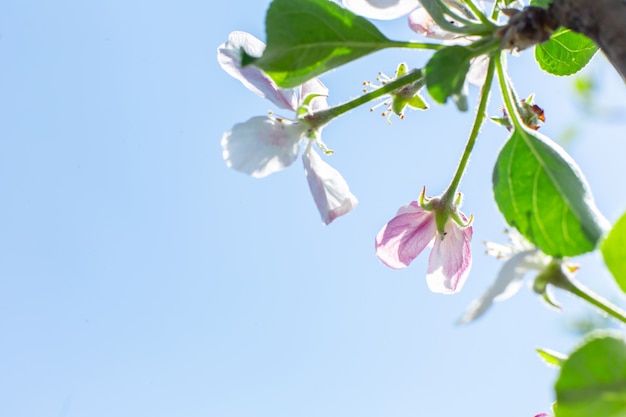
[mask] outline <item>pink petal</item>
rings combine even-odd
[[[408,20],[409,26],[412,30],[426,37],[441,40],[451,40],[456,38],[460,35],[440,29],[439,27],[424,8],[420,7],[409,14]]]
[[[471,226],[461,229],[454,221],[449,220],[445,227],[445,236],[443,240],[437,235],[430,255],[427,274],[427,283],[430,290],[436,293],[452,294],[461,290],[469,274],[472,262],[471,247],[471,240],[473,231]]]
[[[343,6],[356,14],[372,19],[387,20],[395,19],[404,16],[420,5],[418,0],[343,0]]]
[[[418,205],[417,201],[413,201],[408,205],[401,207],[395,217],[385,225],[376,237],[375,242],[376,253],[379,259],[386,265],[392,268],[397,269],[403,268],[409,265],[411,261],[417,257],[432,240],[436,232],[435,216],[434,212],[428,212],[424,210]]]
[[[330,224],[333,220],[351,211],[358,203],[357,199],[350,191],[347,183],[340,173],[325,162],[316,152],[311,149],[311,143],[309,143],[307,150],[303,153],[302,158],[305,170],[305,174],[312,194],[323,221],[326,225]]]
[[[265,44],[252,35],[245,32],[234,31],[230,34],[227,42],[219,46],[217,52],[217,58],[220,65],[226,72],[241,82],[246,87],[260,96],[272,101],[275,105],[281,108],[296,111],[296,96],[294,90],[283,90],[277,87],[275,83],[260,69],[251,65],[245,67],[241,67],[242,49],[249,55],[257,57],[261,56],[265,48]]]
[[[304,125],[287,120],[279,121],[269,117],[259,116],[251,119],[244,123],[237,124],[223,135],[221,142],[223,150],[223,157],[229,167],[256,177],[260,178],[283,169],[293,163],[297,156],[299,149],[299,140],[306,129]]]

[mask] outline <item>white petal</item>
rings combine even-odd
[[[240,81],[249,89],[259,95],[271,101],[278,107],[295,111],[296,109],[296,96],[294,90],[283,90],[277,87],[275,83],[260,69],[251,65],[245,67],[241,67],[242,49],[249,55],[257,57],[261,56],[265,48],[265,44],[252,35],[245,32],[236,31],[231,33],[227,42],[219,46],[217,52],[217,58],[220,65],[227,73]]]
[[[300,91],[299,95],[300,99],[300,103],[309,95],[313,94],[319,96],[312,100],[310,104],[310,111],[317,111],[326,109],[328,106],[326,98],[328,95],[328,89],[319,79],[315,78],[306,82],[300,86]]]
[[[343,0],[343,6],[356,14],[372,19],[387,20],[395,19],[404,16],[419,6],[419,0]]]
[[[486,55],[482,55],[471,60],[470,67],[466,77],[466,81],[476,86],[481,87],[484,83],[487,73],[489,61],[489,57]]]
[[[335,219],[351,211],[358,203],[356,197],[350,192],[348,184],[339,172],[326,163],[316,152],[311,149],[311,144],[310,142],[302,156],[305,172],[309,187],[321,216],[324,223],[328,225]]]
[[[299,149],[299,141],[306,129],[304,125],[286,120],[281,121],[268,117],[259,116],[251,119],[244,123],[237,124],[223,135],[221,142],[223,150],[223,157],[229,167],[256,177],[260,178],[281,170],[293,163],[297,156]]]
[[[427,275],[427,283],[430,290],[436,293],[448,294],[452,294],[461,290],[469,274],[472,262],[471,245],[471,240],[473,232],[472,225],[462,229],[453,221],[449,220],[445,227],[445,236],[443,241],[440,236],[435,237],[434,244],[429,259]]]
[[[459,323],[468,323],[483,315],[490,306],[495,302],[506,300],[518,292],[525,274],[532,270],[541,271],[550,261],[549,257],[541,254],[538,250],[534,249],[517,253],[509,259],[508,259],[499,272],[496,281],[488,288],[486,292],[477,299],[473,301],[463,316],[459,319]]]

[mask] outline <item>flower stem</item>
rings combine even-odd
[[[496,0],[493,5],[492,10],[490,17],[492,21],[497,22],[500,12],[501,8],[502,8],[500,4],[501,2],[500,0]]]
[[[584,286],[572,278],[568,278],[563,274],[561,274],[558,280],[553,280],[549,282],[556,287],[569,292],[575,295],[601,310],[610,316],[626,324],[626,312]]]
[[[393,92],[401,88],[417,81],[424,77],[424,71],[421,69],[414,69],[405,75],[385,84],[382,86],[361,96],[347,102],[306,116],[306,119],[312,124],[317,127],[323,126],[335,118],[363,104]],[[489,39],[480,40],[469,46],[472,51],[472,56],[476,57],[480,55],[491,53],[495,53],[496,49],[499,44],[498,39]],[[440,50],[448,46],[441,44],[418,43],[409,42],[392,41],[395,46],[399,47]],[[488,83],[486,92],[488,91],[493,77],[493,58],[490,62],[490,71],[487,77]],[[485,101],[484,105],[486,106],[487,97],[484,97]],[[484,114],[480,120],[481,124],[484,118]],[[480,129],[480,123],[477,128]]]
[[[443,0],[437,0],[437,2],[447,16],[448,16],[457,22],[463,25],[468,26],[475,25],[476,23],[472,21],[465,17],[463,17],[456,13],[450,8],[445,4]],[[460,11],[469,14],[469,11],[464,7],[459,4],[457,6],[461,6],[466,10],[458,10]]]
[[[493,79],[495,66],[495,62],[498,58],[499,54],[490,58],[485,81],[481,89],[480,99],[475,119],[466,145],[460,161],[453,178],[448,187],[441,198],[446,206],[451,206],[470,157],[482,124],[486,116],[486,107],[488,102],[490,89]]]
[[[482,55],[488,54],[492,54],[498,51],[500,46],[501,41],[499,39],[492,37],[486,37],[478,40],[467,46],[472,52],[472,57],[476,57]]]
[[[506,77],[503,66],[500,52],[496,56],[496,66],[498,74],[498,78],[501,91],[507,112],[513,123],[516,129],[522,129],[522,124],[521,119],[517,110],[517,105],[514,99],[515,95]]]
[[[497,29],[496,25],[484,16],[473,4],[468,6],[473,13],[481,20],[480,24],[474,23],[460,16],[449,7],[444,0],[435,0],[435,4],[431,4],[431,6],[426,8],[429,12],[430,16],[440,28],[450,32],[466,35],[489,36]],[[463,26],[458,27],[448,21],[448,17],[463,24]],[[436,8],[431,10],[432,6]]]
[[[485,24],[493,24],[485,15],[475,4],[472,0],[465,0],[464,2],[471,10],[478,19]]]
[[[319,125],[323,125],[327,123],[331,120],[363,104],[388,94],[399,89],[406,85],[416,82],[424,77],[422,69],[416,69],[409,72],[405,75],[378,88],[374,90],[347,102],[315,113],[309,116],[313,120]]]
[[[424,43],[405,41],[391,41],[390,47],[399,48],[417,49],[434,50],[438,50],[442,49],[447,46],[443,44],[431,43]]]

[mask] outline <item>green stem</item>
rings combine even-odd
[[[424,77],[424,72],[421,70],[414,70],[405,75],[385,84],[383,86],[345,103],[305,116],[309,123],[315,127],[319,127],[323,126],[335,118],[349,111],[366,103],[391,93]],[[480,40],[473,44],[472,53],[473,57],[493,52],[499,43],[497,39],[489,39],[484,41]],[[447,45],[437,44],[423,44],[408,42],[399,42],[393,41],[396,46],[401,46],[418,48],[443,49]],[[490,87],[493,77],[493,59],[491,59],[487,80],[489,84],[486,88]]]
[[[522,122],[517,110],[517,106],[513,98],[514,94],[508,81],[504,70],[500,52],[498,52],[494,58],[496,58],[496,66],[498,74],[498,78],[501,92],[509,118],[511,119],[516,129],[522,129]]]
[[[430,16],[440,28],[446,31],[467,36],[491,36],[498,27],[494,23],[488,20],[479,24],[470,21],[459,16],[453,11],[448,6],[443,0],[430,0],[426,3],[422,3],[422,5],[428,12]],[[451,17],[455,20],[460,20],[465,25],[459,27],[449,21],[448,17]]]
[[[484,23],[485,24],[493,24],[485,15],[474,3],[472,0],[465,0],[464,3],[469,7],[476,17],[478,17],[480,21]]]
[[[421,49],[430,50],[438,50],[442,49],[447,46],[443,44],[431,43],[421,43],[405,41],[395,41],[391,40],[393,41],[389,41],[389,47],[398,48]]]
[[[457,22],[462,24],[466,26],[471,26],[477,23],[468,19],[456,13],[450,8],[445,4],[443,0],[437,0],[437,2],[446,15],[447,15],[451,18]],[[469,16],[471,13],[466,9],[461,11]]]
[[[438,43],[430,43],[407,41],[402,41],[394,40],[386,39],[388,40],[376,42],[375,47],[378,50],[393,48],[407,48],[411,49],[434,50],[438,50],[442,49],[446,47],[446,45]],[[347,42],[345,47],[360,48],[371,48],[373,43],[365,42],[358,42]]]
[[[493,80],[496,57],[491,57],[489,63],[485,81],[482,87],[480,95],[480,99],[475,119],[466,145],[460,161],[453,178],[448,187],[441,198],[446,206],[451,206],[463,175],[467,166],[471,154],[481,127],[486,117],[486,109],[489,97],[490,88]]]
[[[363,104],[381,97],[419,80],[424,77],[423,71],[418,69],[411,71],[404,76],[398,78],[372,91],[340,105],[323,110],[307,116],[310,122],[314,122],[319,127],[327,123],[331,120]]]
[[[497,22],[499,15],[501,7],[500,6],[501,1],[497,0],[498,1],[494,1],[494,2],[490,18],[495,22]]]
[[[498,51],[500,46],[500,40],[492,37],[488,37],[486,38],[480,39],[467,46],[472,52],[472,57],[476,57],[482,55],[488,54],[490,55]]]
[[[626,312],[584,286],[572,278],[567,278],[563,273],[558,280],[552,280],[550,283],[558,288],[565,290],[575,295],[601,310],[610,316],[626,324]]]

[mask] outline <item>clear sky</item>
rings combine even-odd
[[[484,255],[483,240],[504,241],[504,223],[493,202],[489,177],[498,151],[507,136],[506,130],[491,124],[484,127],[462,185],[465,214],[474,214],[474,267],[464,290],[454,297],[431,294],[425,285],[426,255],[401,272],[388,269],[375,258],[373,238],[400,206],[416,199],[423,185],[432,196],[442,192],[453,173],[471,124],[473,111],[461,115],[450,105],[433,107],[427,112],[413,111],[391,125],[364,107],[334,121],[324,131],[324,140],[336,153],[327,160],[344,175],[361,204],[350,214],[324,227],[309,194],[301,163],[259,181],[226,167],[221,157],[220,136],[235,124],[275,109],[219,69],[215,50],[233,30],[245,30],[263,39],[266,0],[198,1],[113,1],[101,2],[0,0],[0,416],[13,417],[389,417],[427,416],[522,417],[549,410],[556,371],[544,366],[533,351],[538,346],[567,351],[579,340],[567,325],[585,313],[572,298],[557,292],[566,314],[550,310],[526,288],[470,326],[454,325],[469,303],[494,280],[501,263]],[[529,50],[508,63],[520,96],[534,92],[548,119],[540,131],[558,140],[572,127],[577,133],[567,147],[586,174],[601,209],[612,222],[626,209],[625,173],[624,85],[601,55],[584,72],[599,83],[593,107],[580,105],[573,92],[573,78],[550,78],[537,69]],[[323,76],[332,106],[359,94],[363,80],[373,80],[379,70],[391,74],[400,61],[421,67],[430,54],[399,50],[378,53]],[[595,254],[581,259],[580,280],[623,303]],[[396,39],[418,39],[401,20],[381,25],[383,32]],[[617,107],[618,117],[595,116],[591,109]],[[495,93],[489,111],[498,116],[501,102]]]

